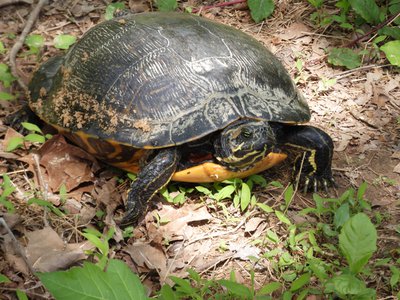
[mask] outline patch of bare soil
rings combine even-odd
[[[324,129],[332,136],[335,146],[333,172],[339,188],[330,190],[329,196],[336,197],[350,188],[358,188],[363,181],[369,182],[366,197],[372,202],[373,213],[380,212],[383,218],[378,228],[379,242],[377,257],[386,252],[398,257],[399,236],[396,232],[400,215],[400,155],[399,132],[400,100],[400,75],[398,69],[384,65],[384,60],[371,62],[366,60],[363,67],[349,71],[327,65],[325,55],[326,48],[343,45],[343,33],[325,32],[316,29],[309,19],[311,8],[303,1],[280,1],[272,17],[259,25],[253,22],[246,7],[242,5],[211,9],[201,12],[203,16],[235,27],[253,36],[278,56],[296,80],[299,88],[305,95],[312,110],[312,124]],[[1,230],[2,245],[1,249],[0,272],[12,280],[0,299],[13,299],[12,290],[18,288],[28,291],[30,298],[49,298],[48,294],[32,276],[28,266],[36,270],[47,271],[65,268],[80,261],[85,256],[84,252],[89,246],[83,242],[80,233],[84,227],[96,225],[100,230],[115,225],[113,215],[122,216],[122,205],[128,185],[121,179],[122,173],[100,164],[87,153],[83,153],[59,138],[39,151],[36,145],[25,144],[32,151],[20,150],[10,153],[4,150],[12,134],[2,120],[19,106],[14,102],[2,103],[0,125],[1,143],[0,148],[0,173],[7,174],[15,190],[10,198],[16,209],[14,214],[5,213],[6,209],[1,207],[4,218],[15,234],[27,258],[26,264],[7,233]],[[258,257],[283,245],[281,240],[276,243],[265,243],[266,232],[271,229],[275,232],[285,232],[285,225],[274,216],[265,214],[255,209],[242,214],[229,202],[218,203],[204,196],[190,196],[189,201],[177,208],[158,198],[134,230],[132,238],[124,242],[121,231],[117,231],[112,243],[113,255],[124,260],[136,272],[147,275],[145,283],[152,291],[169,280],[168,275],[185,276],[188,267],[209,278],[226,278],[233,269],[238,282],[250,284],[250,269],[255,270],[255,288],[259,288],[270,281],[279,281],[267,260],[255,264],[248,257]],[[52,39],[61,33],[79,36],[103,19],[107,1],[82,1],[52,1],[44,7],[32,31],[45,37],[46,43],[38,57],[21,54],[17,59],[17,65],[21,78],[28,81],[39,62],[61,52],[54,49]],[[33,7],[25,4],[13,4],[0,9],[0,35],[6,49],[10,49],[24,26],[24,21]],[[266,188],[255,191],[259,201],[276,208],[283,203],[282,189]],[[287,213],[296,222],[304,221],[296,212],[313,204],[312,196],[297,193]],[[56,207],[61,206],[70,213],[61,218],[37,205],[27,205],[27,199],[44,197]],[[289,178],[288,165],[281,165],[266,175],[287,185]],[[148,1],[126,1],[128,7],[137,12],[149,10]],[[391,291],[378,280],[370,285],[377,289],[378,297],[391,297]],[[0,90],[19,94],[19,101],[27,100],[22,91],[15,85],[8,89],[0,85]],[[181,6],[211,5],[220,1],[191,1],[182,1]],[[296,68],[295,63],[301,59],[302,68]],[[2,62],[7,63],[7,56],[2,56]],[[102,219],[99,209],[106,215]]]

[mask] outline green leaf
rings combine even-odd
[[[400,66],[400,40],[395,40],[397,41],[391,41],[387,43],[380,47],[380,48],[385,54],[387,58],[391,64],[396,66]]]
[[[358,213],[349,219],[343,226],[339,236],[339,246],[349,264],[350,270],[353,274],[359,273],[363,267],[368,261],[369,259],[376,250],[377,233],[375,228],[366,214],[362,213]]]
[[[266,233],[267,234],[267,238],[272,241],[272,242],[277,243],[279,242],[279,238],[277,234],[273,231],[270,229],[268,229]]]
[[[250,176],[247,178],[256,184],[262,186],[260,187],[265,187],[267,186],[267,182],[265,178],[263,176],[256,174]]]
[[[242,212],[243,211],[247,208],[250,203],[251,197],[251,192],[249,187],[248,184],[247,184],[243,182],[242,185],[241,192],[241,196],[240,203]]]
[[[11,74],[9,67],[6,64],[2,63],[0,63],[0,81],[3,82],[4,87],[6,88],[10,87],[11,83],[17,79]]]
[[[290,203],[293,197],[294,191],[293,186],[291,183],[285,191],[284,194],[285,207],[289,207],[288,206]]]
[[[393,289],[399,282],[400,278],[400,269],[394,266],[390,266],[390,270],[392,273],[390,280],[390,284]]]
[[[343,66],[349,69],[353,69],[360,66],[361,64],[361,59],[359,55],[352,50],[348,48],[332,48],[328,55],[328,62],[333,65],[338,66]]]
[[[257,293],[257,295],[268,295],[279,289],[281,287],[281,283],[277,282],[272,282],[263,286]]]
[[[5,283],[12,282],[7,278],[9,277],[4,276],[6,275],[0,274],[0,283]]]
[[[367,299],[375,299],[374,294],[375,296],[375,291],[371,289],[367,289],[365,283],[357,278],[352,274],[343,274],[334,277],[330,282],[333,284],[333,290],[343,299],[360,299],[358,300]],[[347,298],[346,296],[351,296]],[[350,297],[352,296],[357,296],[355,297]]]
[[[357,200],[359,201],[363,200],[364,196],[365,193],[368,186],[367,182],[364,181],[359,187],[357,193]]]
[[[374,0],[349,0],[349,2],[354,11],[370,24],[376,24],[380,22],[380,10],[378,6]]]
[[[283,186],[280,182],[276,181],[272,181],[267,184],[277,188],[283,188]]]
[[[147,299],[146,292],[137,275],[133,273],[123,261],[111,259],[105,272],[97,266],[89,262],[84,262],[83,267],[74,267],[67,271],[63,271],[48,273],[39,273],[37,274],[43,284],[50,292],[54,298],[66,300],[89,299],[102,299],[106,300],[129,299],[133,299],[138,300]]]
[[[349,205],[347,202],[343,204],[335,211],[334,220],[334,224],[336,229],[340,228],[350,217],[350,210]]]
[[[13,151],[18,148],[22,147],[23,145],[24,140],[23,137],[12,137],[8,142],[7,146],[6,147],[6,151],[9,152]]]
[[[227,280],[219,280],[218,282],[223,286],[227,288],[231,294],[241,297],[245,297],[245,299],[253,299],[253,295],[250,289],[247,287],[243,285],[236,282],[231,281]]]
[[[194,289],[189,282],[189,281],[186,280],[178,277],[172,276],[170,276],[170,279],[177,285],[176,289],[181,291],[188,295],[190,295],[194,293],[195,291]]]
[[[307,273],[303,274],[292,283],[290,290],[292,292],[294,292],[298,290],[310,282],[311,275],[310,273]]]
[[[169,285],[165,284],[166,285],[163,285],[160,291],[161,298],[157,298],[157,299],[166,300],[179,300],[179,296],[177,294]]]
[[[315,258],[309,261],[309,267],[313,274],[314,275],[322,282],[324,282],[329,276],[326,271],[325,267],[321,260]]]
[[[40,35],[36,34],[32,34],[28,36],[27,37],[25,40],[25,44],[29,47],[31,52],[34,53],[38,53],[39,49],[44,45],[44,37]]]
[[[114,16],[114,14],[116,10],[121,9],[119,10],[125,9],[125,4],[122,2],[114,2],[116,3],[112,3],[108,5],[107,5],[105,13],[105,19],[107,20],[111,20]]]
[[[61,217],[65,215],[57,208],[51,203],[47,201],[40,199],[36,198],[32,198],[28,200],[27,205],[36,204],[40,206],[49,208],[52,212]]]
[[[19,300],[28,300],[28,298],[25,292],[22,291],[18,289],[16,290],[16,294]]]
[[[275,6],[273,0],[247,0],[248,8],[249,6],[251,16],[253,20],[257,23],[262,21],[270,16],[274,10]]]
[[[38,133],[42,133],[41,129],[36,125],[32,123],[24,122],[21,123],[21,124],[23,127],[29,131],[38,132]]]
[[[322,6],[323,2],[323,0],[308,0],[308,1],[312,6],[316,8],[320,8]]]
[[[0,54],[4,54],[5,52],[5,48],[3,42],[0,41]]]
[[[172,200],[173,203],[176,204],[183,204],[185,201],[186,200],[185,193],[178,193]]]
[[[76,37],[71,35],[61,34],[63,35],[59,35],[54,38],[54,44],[55,48],[66,50],[69,49],[70,46],[76,42]]]
[[[156,0],[155,3],[159,11],[173,11],[177,9],[178,5],[177,0]]]
[[[107,241],[104,241],[102,240],[98,237],[97,236],[90,233],[82,233],[83,236],[93,244],[96,248],[100,250],[100,251],[103,255],[107,255],[109,251],[109,246]]]
[[[290,221],[281,211],[275,210],[275,213],[279,220],[284,223],[288,225],[291,225],[291,222]]]
[[[386,26],[384,27],[377,32],[381,35],[384,35],[389,36],[397,40],[400,40],[400,28],[398,27],[390,27]]]
[[[271,213],[275,210],[273,209],[269,206],[263,203],[256,203],[256,205],[262,209],[265,213]]]
[[[212,192],[207,188],[203,186],[196,186],[195,189],[201,193],[205,194],[207,196],[211,196],[212,194]]]
[[[15,96],[11,94],[6,92],[0,91],[0,100],[4,101],[8,101],[16,99],[15,98]]]
[[[38,143],[44,143],[45,141],[45,137],[43,135],[32,133],[33,134],[29,134],[24,137],[24,141],[28,141],[33,143],[37,142]]]
[[[231,198],[232,193],[235,191],[235,187],[232,185],[228,185],[223,188],[217,193],[215,194],[213,198],[218,201],[227,198]]]

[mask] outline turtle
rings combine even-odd
[[[29,107],[40,119],[54,127],[74,143],[107,163],[124,170],[137,173],[137,179],[132,183],[127,197],[126,212],[120,224],[124,226],[135,223],[144,212],[152,197],[171,181],[196,182],[215,182],[237,177],[243,178],[270,168],[285,159],[290,151],[294,150],[301,154],[294,161],[294,169],[305,189],[322,189],[334,184],[331,167],[334,146],[331,137],[321,129],[306,124],[311,116],[309,106],[281,62],[262,44],[252,37],[235,28],[193,14],[174,12],[148,12],[137,14],[126,14],[98,24],[89,30],[62,56],[56,56],[45,61],[35,72],[29,85]]]

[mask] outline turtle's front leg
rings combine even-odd
[[[317,191],[319,187],[327,190],[328,185],[336,185],[332,175],[331,166],[334,146],[332,140],[329,135],[320,129],[310,126],[286,126],[284,130],[283,138],[285,146],[293,149],[300,154],[295,160],[294,176],[300,175],[300,181],[304,187],[306,193],[311,186],[313,191]]]
[[[126,226],[136,222],[139,217],[144,213],[147,207],[147,204],[160,189],[166,185],[167,185],[175,171],[180,158],[180,153],[176,147],[169,148],[160,150],[156,155],[140,172],[136,180],[131,185],[128,195],[126,213],[121,222],[121,226]]]

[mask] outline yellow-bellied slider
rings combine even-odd
[[[288,147],[303,150],[306,154],[302,164],[302,181],[315,187],[332,182],[331,165],[333,145],[329,136],[321,130],[310,126],[298,125],[309,121],[310,113],[307,103],[298,91],[283,65],[259,42],[236,29],[191,14],[153,12],[119,17],[99,24],[91,29],[63,56],[50,59],[37,70],[30,84],[30,108],[43,120],[52,125],[74,142],[99,158],[122,169],[138,172],[138,178],[132,185],[127,202],[127,213],[122,224],[128,224],[139,217],[148,200],[171,180],[194,182],[219,181],[235,177],[244,177],[267,169],[285,158]],[[138,161],[147,156],[147,163],[141,168]],[[193,157],[210,159],[196,161]],[[300,162],[296,161],[296,168],[300,169]]]

